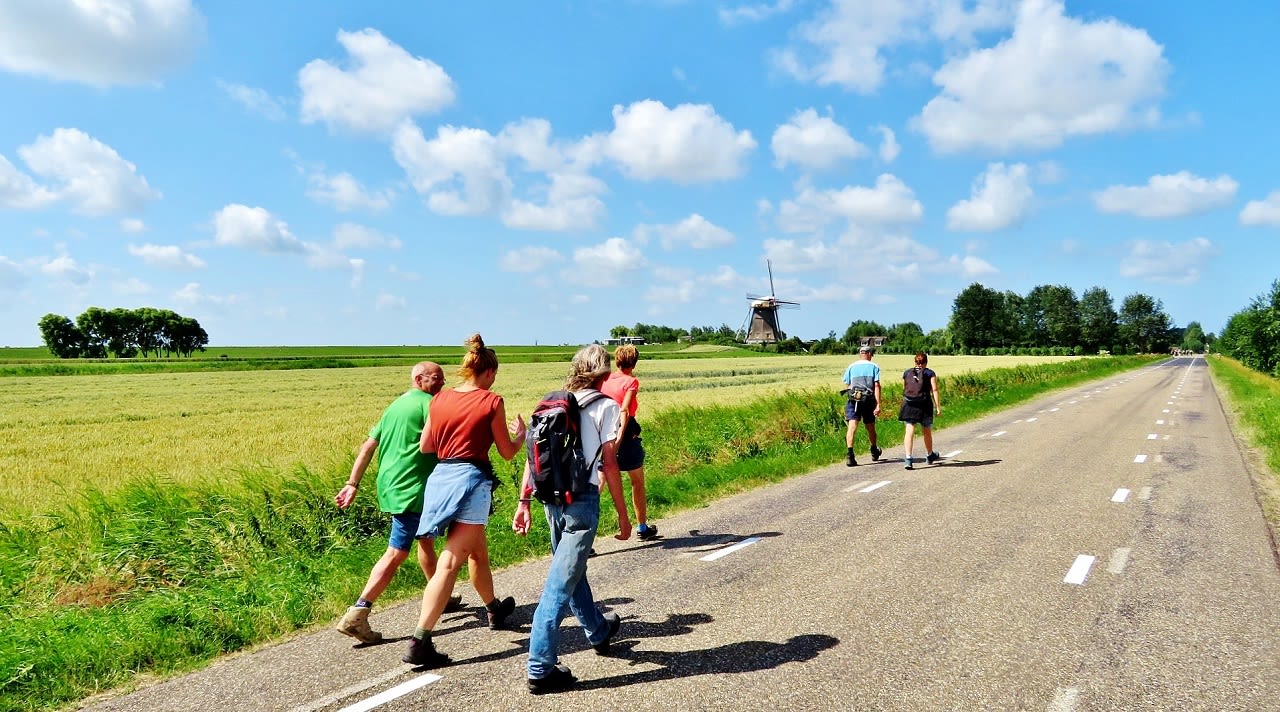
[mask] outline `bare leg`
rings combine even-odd
[[[375,601],[390,583],[401,565],[408,558],[409,552],[388,547],[383,555],[372,569],[367,582],[360,597],[371,602]]]
[[[847,448],[854,448],[855,437],[859,420],[849,420],[847,425],[846,442]]]
[[[642,524],[647,522],[647,497],[645,485],[644,470],[643,466],[628,472],[631,484],[633,505],[636,518],[638,524]]]
[[[471,552],[468,558],[469,575],[473,586],[482,604],[486,604],[495,599],[492,575],[486,542],[477,550]]]
[[[904,423],[904,452],[905,460],[909,465],[912,461],[912,455],[914,432],[915,425],[912,423]]]
[[[931,427],[922,427],[923,439],[927,456],[933,452],[932,429]]]
[[[459,571],[464,561],[474,552],[485,549],[487,555],[484,525],[455,523],[451,526],[444,548],[439,555],[436,571],[437,575],[431,577],[424,591],[418,627],[428,630],[433,629],[446,607]]]
[[[872,448],[877,447],[877,436],[876,425],[873,423],[866,423],[866,428],[870,444]]]

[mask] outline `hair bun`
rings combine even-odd
[[[485,349],[484,341],[479,333],[474,333],[463,344],[472,352],[479,352]]]

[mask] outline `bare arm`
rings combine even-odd
[[[882,393],[881,382],[877,379],[874,383],[873,387],[874,393],[874,397],[876,405],[873,411],[874,413],[878,413],[881,408],[881,399]]]
[[[429,416],[424,424],[422,432],[420,436],[420,452],[424,454],[431,454],[437,452],[437,446],[434,435],[430,426]]]
[[[631,404],[634,402],[635,392],[631,390],[627,390],[624,394],[620,408],[621,412],[620,417],[619,431],[615,441],[620,445],[623,439],[628,424],[631,419],[629,412]]]
[[[939,389],[938,378],[936,374],[931,380],[932,396],[936,414],[940,414],[942,409],[941,409]]]
[[[521,415],[517,414],[516,419],[510,423],[506,423],[505,405],[500,399],[491,422],[491,427],[496,448],[503,459],[511,460],[523,445],[525,440],[525,425]]]
[[[371,437],[363,443],[353,464],[351,473],[346,483],[335,497],[335,503],[341,508],[346,508],[353,502],[360,482],[376,451],[378,441]]]
[[[522,536],[527,534],[531,527],[532,519],[530,512],[530,498],[533,491],[532,473],[530,463],[526,461],[520,490],[521,495],[513,517],[512,528],[515,533]]]

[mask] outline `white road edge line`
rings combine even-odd
[[[424,674],[353,705],[343,708],[338,712],[365,712],[442,679],[442,676],[434,674]]]
[[[1140,454],[1134,457],[1134,463],[1144,463],[1147,459],[1147,455],[1143,454]]]
[[[865,480],[856,483],[847,487],[843,489],[843,492],[847,493],[868,485],[873,481],[870,480]]]
[[[328,707],[343,699],[353,696],[370,688],[387,682],[408,672],[412,668],[400,667],[391,670],[377,677],[362,681],[303,705],[292,708],[289,712],[311,712]]]
[[[1130,493],[1130,490],[1125,488],[1118,488],[1111,499],[1111,502],[1122,503],[1126,501]]]
[[[1122,574],[1127,563],[1131,550],[1130,548],[1118,548],[1114,551],[1107,567],[1107,571],[1117,575]]]
[[[951,458],[956,456],[962,453],[962,450],[956,450],[943,455],[944,458]]]
[[[1064,579],[1065,583],[1080,585],[1084,583],[1092,566],[1096,559],[1094,556],[1081,554],[1077,556]]]
[[[1048,708],[1048,712],[1075,712],[1079,701],[1080,692],[1078,688],[1071,687],[1069,688],[1060,688],[1056,691],[1053,699]]]
[[[861,493],[867,493],[872,492],[891,483],[893,481],[885,480],[872,485],[858,491]]]
[[[992,434],[991,437],[999,437],[1004,435],[1008,431],[999,431]]]
[[[701,558],[700,561],[713,561],[761,541],[761,537],[750,537],[742,541]]]

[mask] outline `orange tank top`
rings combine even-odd
[[[430,427],[439,459],[463,459],[487,463],[490,449],[494,443],[492,421],[497,408],[502,402],[502,396],[487,390],[458,391],[451,389],[446,389],[432,398],[430,406]]]

